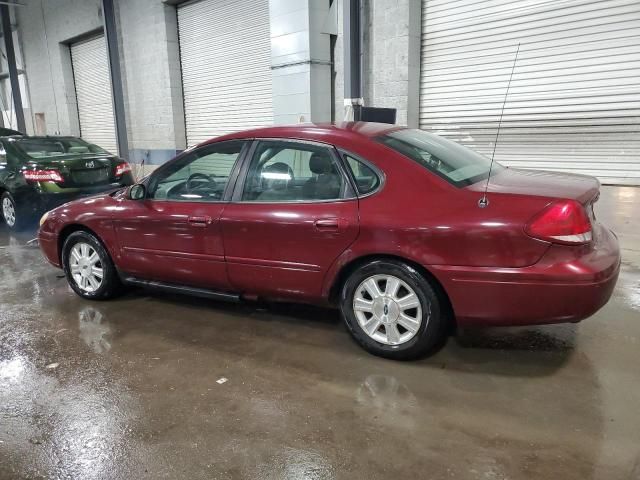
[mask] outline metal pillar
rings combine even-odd
[[[362,23],[361,0],[344,0],[343,4],[344,8],[343,16],[344,20],[343,28],[344,50],[344,70],[345,106],[350,105],[353,109],[354,122],[360,120],[361,112],[361,108],[363,104],[362,73]]]
[[[129,154],[123,91],[118,44],[114,5],[113,0],[102,0],[104,27],[110,73],[112,97],[119,156],[127,160]]]
[[[14,107],[17,123],[17,128],[21,133],[26,133],[26,128],[20,88],[13,41],[13,34],[11,26],[9,7],[7,4],[0,4],[0,15],[2,18],[2,29],[4,40],[8,65],[10,81],[14,103]]]

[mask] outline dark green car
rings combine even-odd
[[[38,219],[43,213],[71,200],[81,197],[116,189],[133,183],[134,179],[129,164],[116,156],[97,146],[75,137],[35,137],[14,135],[0,138],[0,214],[9,228],[18,229]]]

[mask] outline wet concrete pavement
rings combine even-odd
[[[352,342],[335,311],[299,306],[232,305],[139,291],[110,302],[87,302],[74,295],[58,271],[45,262],[36,247],[24,246],[32,235],[10,235],[0,227],[0,479],[29,478],[122,479],[146,478],[371,479],[393,478],[458,479],[640,479],[640,189],[605,187],[595,212],[619,234],[624,256],[623,270],[612,300],[604,309],[582,324],[531,328],[464,331],[435,355],[419,362],[399,363],[370,356]]]

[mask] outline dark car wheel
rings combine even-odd
[[[111,298],[119,293],[121,284],[114,265],[108,253],[100,241],[93,234],[83,231],[78,231],[70,234],[63,245],[62,256],[63,268],[67,279],[71,287],[77,294],[86,299],[101,300]]]
[[[11,230],[18,230],[22,228],[24,223],[13,198],[9,192],[4,192],[0,198],[0,210],[5,223]]]
[[[441,302],[433,287],[421,274],[407,264],[390,260],[378,260],[367,264],[352,273],[343,286],[340,301],[340,307],[348,329],[358,343],[372,354],[392,359],[407,360],[422,357],[437,347],[445,336],[447,319],[443,312]]]

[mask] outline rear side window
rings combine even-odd
[[[379,187],[381,180],[374,170],[363,162],[348,154],[344,154],[344,156],[355,180],[357,190],[360,195],[365,195],[374,191]]]

